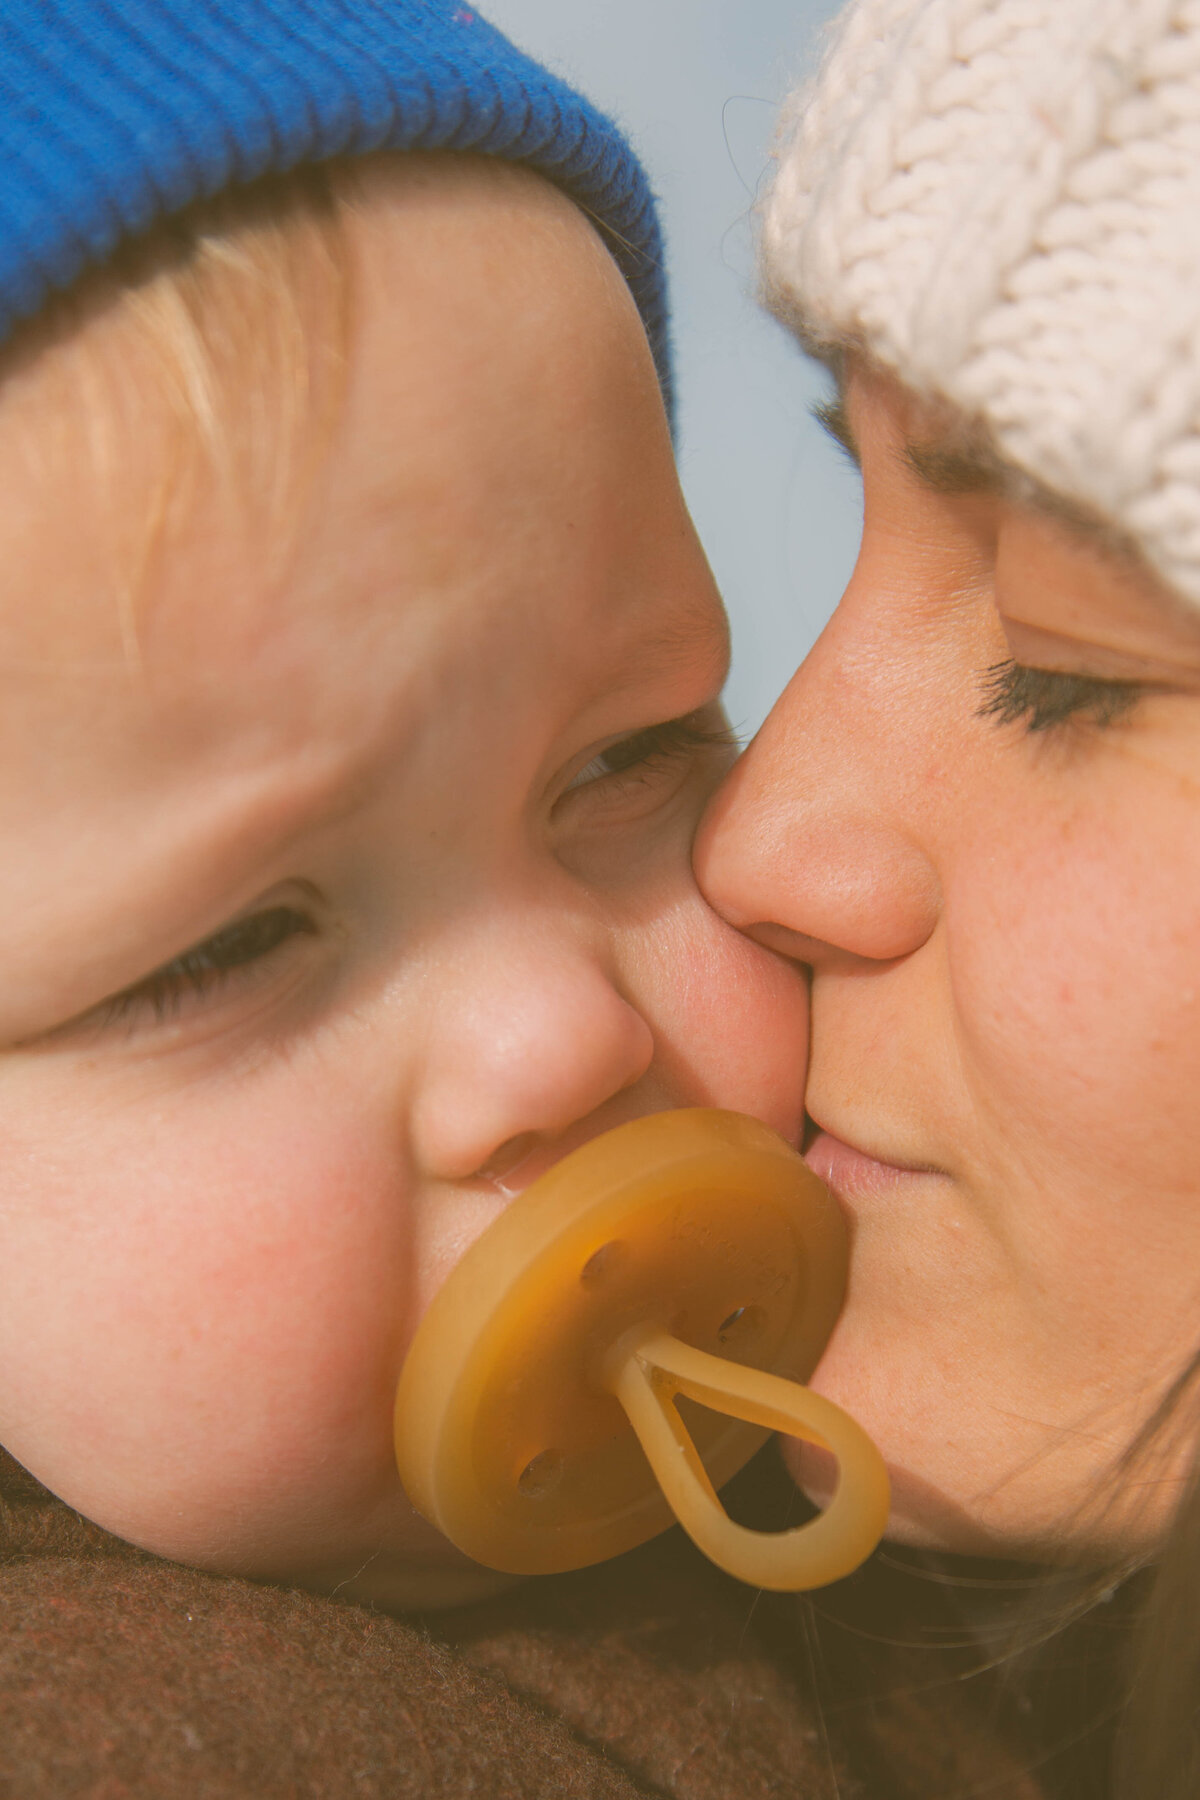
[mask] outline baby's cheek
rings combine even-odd
[[[149,1110],[118,1108],[80,1136],[71,1154],[50,1155],[33,1127],[4,1160],[22,1171],[19,1190],[10,1189],[2,1225],[6,1298],[0,1330],[0,1438],[64,1499],[119,1534],[176,1556],[202,1558],[218,1543],[266,1541],[292,1517],[314,1532],[373,1507],[394,1484],[389,1411],[405,1333],[410,1279],[405,1199],[398,1157],[372,1155],[365,1121],[294,1082],[291,1091],[255,1081],[183,1092]]]

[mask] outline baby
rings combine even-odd
[[[624,145],[607,124],[460,6],[315,0],[295,23],[255,0],[204,9],[209,38],[185,32],[170,1],[97,18],[86,42],[22,0],[0,39],[7,88],[34,98],[5,120],[0,286],[8,337],[0,386],[0,1106],[5,1144],[0,1240],[0,1442],[72,1508],[165,1557],[402,1606],[469,1597],[490,1583],[412,1512],[394,1472],[389,1411],[404,1352],[425,1306],[456,1258],[507,1201],[563,1153],[617,1122],[662,1107],[706,1102],[752,1112],[795,1141],[801,1128],[805,1035],[798,978],[706,910],[690,876],[692,828],[730,753],[718,699],[726,667],[726,622],[680,497],[650,335],[663,365],[660,279],[650,199]]]

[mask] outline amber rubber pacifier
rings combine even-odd
[[[833,1199],[792,1148],[766,1127],[738,1114],[697,1108],[647,1116],[612,1130],[565,1157],[517,1198],[469,1249],[432,1302],[405,1361],[396,1397],[395,1444],[401,1478],[414,1505],[467,1555],[494,1569],[523,1574],[558,1572],[600,1562],[638,1545],[678,1521],[717,1565],[756,1586],[785,1591],[819,1586],[848,1574],[875,1548],[887,1521],[888,1482],[878,1450],[847,1414],[801,1385],[816,1365],[843,1302],[848,1255],[845,1225]],[[828,1448],[839,1464],[838,1485],[826,1510],[810,1522],[779,1534],[752,1531],[730,1520],[715,1494],[774,1431],[787,1433]]]

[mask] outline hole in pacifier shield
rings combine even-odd
[[[763,1307],[754,1305],[742,1305],[730,1312],[718,1325],[716,1335],[724,1354],[734,1359],[738,1348],[748,1349],[759,1342],[767,1324],[767,1316]]]
[[[518,1489],[524,1498],[534,1500],[543,1498],[553,1490],[561,1479],[564,1466],[563,1453],[554,1449],[548,1449],[533,1457],[526,1466],[518,1479]]]
[[[477,1409],[474,1457],[478,1480],[518,1533],[593,1536],[609,1525],[623,1549],[669,1524],[671,1516],[622,1408],[596,1381],[605,1350],[626,1332],[647,1322],[715,1355],[771,1369],[792,1334],[804,1279],[804,1261],[795,1227],[784,1208],[757,1207],[745,1232],[737,1231],[737,1203],[726,1190],[699,1190],[649,1209],[642,1203],[626,1229],[608,1229],[563,1245],[533,1279],[511,1290],[512,1316],[526,1322],[521,1330],[500,1332]],[[687,1409],[698,1448],[718,1485],[736,1471],[764,1438],[764,1431],[706,1409]],[[599,1543],[590,1561],[616,1551]]]
[[[628,1246],[618,1238],[602,1245],[588,1257],[580,1272],[581,1286],[595,1288],[613,1281],[619,1274],[623,1265],[628,1259]]]

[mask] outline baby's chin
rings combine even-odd
[[[297,1583],[309,1590],[392,1613],[431,1611],[469,1605],[491,1599],[517,1586],[523,1577],[491,1570],[465,1557],[448,1546],[446,1560],[406,1558],[388,1551],[367,1563],[305,1573]]]
[[[281,1510],[264,1494],[259,1509],[245,1504],[234,1514],[225,1497],[207,1505],[194,1494],[188,1509],[137,1511],[137,1516],[122,1516],[119,1505],[96,1521],[123,1538],[166,1559],[220,1574],[312,1591],[390,1612],[422,1611],[466,1605],[485,1600],[514,1586],[519,1577],[489,1569],[468,1557],[415,1511],[392,1475],[382,1483],[383,1493],[365,1500],[361,1492],[313,1493],[306,1509],[295,1510],[295,1499]]]
[[[312,1544],[290,1556],[285,1549],[251,1558],[202,1559],[208,1566],[284,1585],[295,1586],[387,1612],[425,1611],[468,1605],[494,1597],[517,1584],[521,1577],[492,1570],[468,1557],[426,1521],[411,1511],[405,1499],[402,1508],[411,1515],[372,1545],[368,1536],[336,1546],[331,1542],[322,1550]]]
[[[249,1547],[245,1544],[204,1547],[142,1543],[168,1559],[224,1574],[277,1585],[300,1588],[388,1612],[426,1611],[468,1605],[492,1598],[516,1585],[521,1577],[492,1570],[466,1556],[424,1520],[414,1520],[417,1527],[368,1549],[361,1539],[353,1546],[283,1545]]]

